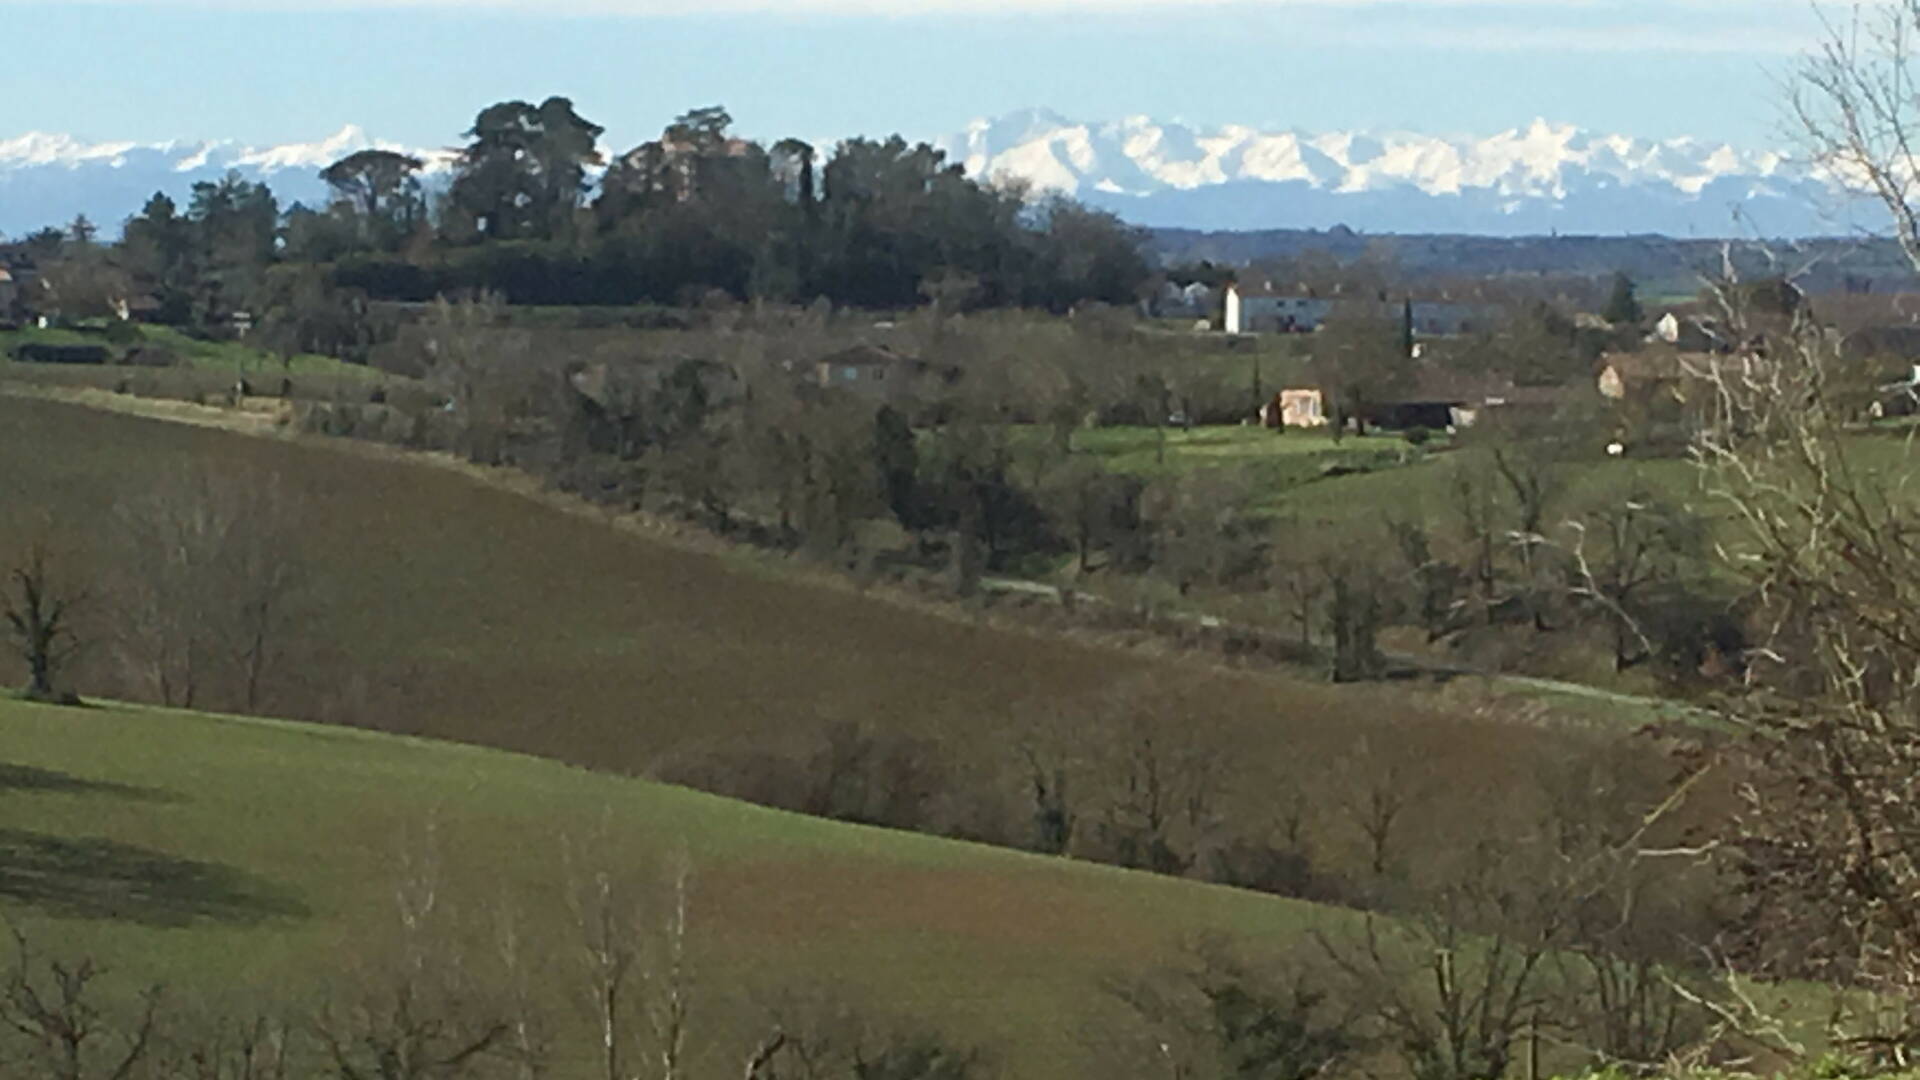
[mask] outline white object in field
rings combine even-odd
[[[1623,444],[1617,440],[1608,444],[1607,449],[1608,456],[1615,457],[1623,456],[1625,448]]]

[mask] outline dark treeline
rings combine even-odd
[[[118,248],[99,247],[89,222],[41,231],[17,245],[16,256],[38,267],[47,286],[37,303],[64,318],[86,318],[116,297],[150,294],[156,321],[214,328],[238,311],[278,312],[298,323],[298,347],[334,353],[351,344],[351,314],[360,300],[424,301],[446,293],[489,291],[521,304],[572,305],[689,304],[719,292],[736,300],[894,308],[933,302],[954,310],[993,305],[1065,310],[1080,301],[1131,302],[1148,275],[1139,233],[1110,216],[1060,198],[1032,199],[1024,188],[980,183],[928,144],[852,137],[825,155],[795,138],[768,147],[734,136],[725,110],[704,107],[677,118],[659,137],[607,161],[597,147],[603,129],[556,96],[540,104],[501,102],[478,113],[443,193],[423,184],[426,161],[390,150],[360,150],[321,171],[332,195],[324,207],[281,206],[270,188],[238,177],[196,185],[185,209],[158,193],[128,222]]]

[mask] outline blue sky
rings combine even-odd
[[[1755,146],[1781,142],[1776,79],[1819,30],[1806,0],[703,0],[0,0],[0,139],[34,130],[98,139],[232,138],[255,144],[316,140],[351,121],[378,137],[423,146],[453,144],[479,108],[496,100],[566,94],[621,147],[641,141],[686,107],[723,102],[749,136],[825,138],[896,131],[927,138],[1024,106],[1046,106],[1075,119],[1108,120],[1136,113],[1206,125],[1230,122],[1311,130],[1354,127],[1485,134],[1544,119],[1643,136],[1697,135]]]

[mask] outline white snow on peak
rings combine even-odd
[[[332,135],[316,142],[287,144],[263,149],[242,151],[234,160],[235,165],[256,167],[268,172],[291,168],[323,169],[334,162],[358,151],[375,148],[376,144],[358,125],[348,124]]]
[[[0,140],[0,168],[42,167],[53,165],[77,166],[83,164],[118,164],[127,152],[138,145],[130,142],[86,144],[69,135],[59,135],[37,132],[31,132],[15,138]]]
[[[448,166],[453,155],[446,150],[416,151],[392,142],[372,138],[359,125],[347,124],[335,133],[317,141],[261,147],[246,146],[230,141],[213,141],[142,143],[127,141],[88,143],[71,136],[34,132],[10,139],[0,139],[0,175],[10,170],[53,167],[77,168],[100,165],[127,167],[135,161],[145,164],[164,163],[176,174],[231,169],[266,175],[292,170],[317,171],[347,155],[365,149],[382,149],[413,153],[427,162],[428,172]]]
[[[1689,137],[1652,141],[1616,134],[1596,134],[1543,118],[1490,136],[1445,137],[1407,133],[1265,131],[1239,124],[1207,129],[1135,116],[1107,125],[1072,121],[1047,110],[1032,109],[974,122],[940,144],[975,175],[1020,177],[1039,189],[1074,194],[1093,190],[1143,196],[1239,181],[1299,182],[1327,192],[1360,193],[1412,188],[1429,195],[1454,195],[1478,189],[1519,200],[1567,198],[1576,187],[1650,185],[1693,197],[1724,177],[1770,177],[1789,167],[1786,157],[1774,151],[1749,152]]]

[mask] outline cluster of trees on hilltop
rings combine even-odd
[[[558,96],[542,103],[500,102],[479,112],[443,192],[429,191],[423,159],[390,150],[360,150],[321,171],[331,193],[327,205],[282,207],[268,186],[238,177],[196,185],[186,209],[159,193],[130,221],[117,248],[98,244],[89,222],[33,235],[17,249],[50,286],[27,300],[64,318],[96,316],[128,294],[151,294],[166,321],[213,325],[235,310],[297,309],[305,322],[303,347],[329,346],[352,299],[420,301],[451,292],[491,291],[517,303],[584,305],[693,303],[721,294],[741,301],[813,302],[868,308],[1022,306],[1062,311],[1082,301],[1132,302],[1149,274],[1139,234],[1112,216],[1061,198],[1031,199],[1025,188],[977,182],[936,148],[900,139],[845,139],[828,155],[795,138],[767,147],[735,136],[724,108],[699,108],[676,119],[659,137],[606,161],[598,147],[602,129]]]

